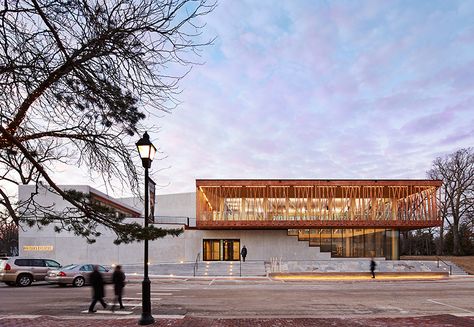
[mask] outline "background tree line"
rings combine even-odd
[[[437,196],[439,213],[443,221],[443,225],[438,229],[428,229],[413,231],[403,232],[401,236],[401,252],[405,255],[474,255],[474,148],[465,148],[443,157],[439,157],[434,160],[431,168],[427,173],[427,178],[443,180],[443,184]]]

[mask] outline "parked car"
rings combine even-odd
[[[15,285],[24,287],[30,285],[34,281],[44,281],[48,272],[53,269],[58,269],[62,266],[57,261],[50,259],[22,258],[24,257],[14,257],[0,260],[0,280],[10,286],[14,286]]]
[[[91,274],[93,270],[94,264],[71,264],[60,268],[62,269],[51,270],[45,278],[46,281],[50,283],[58,283],[61,287],[71,283],[74,287],[81,287],[85,285],[90,283],[89,279]],[[98,265],[98,270],[102,275],[105,283],[112,283],[112,279],[113,271],[106,268],[104,266]]]

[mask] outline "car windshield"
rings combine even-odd
[[[63,270],[72,270],[78,266],[77,264],[70,264],[68,265],[67,265],[61,268]]]

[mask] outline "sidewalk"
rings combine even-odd
[[[183,319],[155,319],[155,323],[151,326],[184,327],[275,327],[308,327],[327,327],[331,326],[346,327],[358,326],[397,327],[470,327],[474,326],[474,317],[458,317],[450,315],[436,315],[438,316],[402,318],[378,318],[374,319],[360,318],[330,318],[326,319],[322,318],[284,318],[264,319],[256,318],[234,319],[216,319],[192,317],[186,317]],[[39,327],[86,327],[97,326],[108,327],[137,326],[139,317],[121,319],[117,318],[112,319],[108,317],[99,318],[86,316],[82,318],[77,317],[64,319],[46,316],[31,318],[22,318],[16,317],[0,319],[0,326],[5,327],[30,326]]]

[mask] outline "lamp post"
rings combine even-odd
[[[151,166],[151,163],[156,153],[156,149],[150,141],[148,133],[146,131],[140,140],[136,144],[143,166],[145,169],[145,194],[144,223],[144,228],[148,228],[148,208],[149,204],[148,193],[148,170]],[[150,281],[148,275],[148,239],[145,237],[144,244],[144,278],[142,284],[142,314],[138,324],[143,325],[148,325],[154,323],[154,319],[151,313],[150,285]]]

